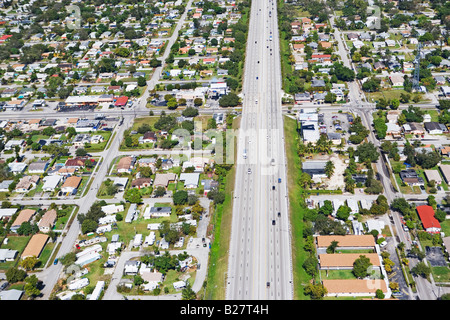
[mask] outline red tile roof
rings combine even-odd
[[[435,213],[432,207],[428,205],[421,205],[416,208],[417,211],[422,222],[423,226],[425,229],[434,228],[441,228],[439,221],[435,218]]]
[[[118,98],[117,99],[115,103],[115,106],[125,106],[128,100],[128,97],[126,96],[122,96]]]

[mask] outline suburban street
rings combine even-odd
[[[237,168],[233,208],[233,214],[226,299],[277,299],[288,300],[292,299],[292,269],[285,166],[285,159],[281,103],[281,76],[277,19],[275,2],[253,2],[250,18],[243,90],[243,112],[238,139]]]

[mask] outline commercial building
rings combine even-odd
[[[322,249],[326,248],[331,245],[332,241],[337,241],[337,248],[350,249],[375,249],[375,241],[373,235],[324,235],[322,236],[317,236],[316,239],[317,247]]]
[[[377,290],[381,290],[385,294],[385,298],[390,298],[390,290],[387,286],[385,280],[373,279],[343,279],[345,280],[337,279],[331,280],[323,280],[322,283],[325,288],[326,288],[328,297],[339,297],[348,296],[353,297],[357,296],[361,297],[368,296],[375,296]]]
[[[327,176],[325,172],[326,161],[306,161],[302,163],[302,171],[310,175],[312,179],[319,178],[326,178]]]

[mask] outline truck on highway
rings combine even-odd
[[[244,159],[247,159],[247,153],[246,149],[244,149],[243,156]]]
[[[275,159],[272,158],[271,163],[272,166],[275,166]]]

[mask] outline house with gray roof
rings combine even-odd
[[[44,173],[46,170],[49,164],[49,162],[47,161],[35,161],[37,162],[30,163],[28,167],[28,172],[31,173]]]
[[[319,178],[323,178],[327,177],[325,171],[326,161],[306,161],[302,163],[302,171],[310,175],[312,179]]]
[[[187,188],[197,188],[199,180],[200,173],[181,173],[179,179],[180,181],[184,181],[184,187]]]

